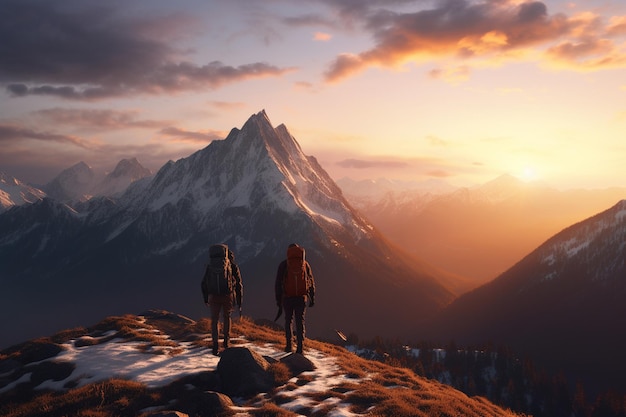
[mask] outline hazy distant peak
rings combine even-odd
[[[56,177],[44,186],[43,190],[47,193],[49,197],[62,201],[81,199],[87,199],[87,194],[89,194],[95,182],[95,172],[89,165],[82,161],[64,170]]]
[[[89,165],[82,161],[61,172],[58,177],[63,178],[67,178],[72,177],[80,181],[92,179],[95,174],[93,170]]]
[[[116,178],[124,176],[128,176],[135,180],[147,176],[152,175],[152,172],[148,169],[142,166],[136,158],[129,159],[123,159],[118,163],[113,172],[110,173],[109,176]]]
[[[357,180],[347,177],[343,177],[336,182],[341,187],[345,194],[358,199],[364,199],[371,203],[377,202],[384,198],[390,194],[404,199],[412,194],[415,198],[420,198],[426,195],[442,195],[454,192],[457,188],[440,179],[430,179],[423,181],[412,181],[396,180],[384,178]]]
[[[126,190],[131,184],[143,178],[149,177],[153,174],[150,170],[142,166],[136,158],[132,158],[128,159],[122,159],[116,166],[113,172],[109,173],[92,191],[93,195],[108,196],[112,196],[120,194]]]

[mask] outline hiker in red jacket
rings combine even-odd
[[[286,343],[285,352],[292,352],[292,321],[295,315],[296,337],[297,344],[296,353],[302,354],[305,331],[305,314],[307,299],[309,307],[313,307],[315,302],[315,285],[312,270],[309,264],[305,259],[305,249],[294,243],[289,245],[287,252],[287,259],[283,260],[279,265],[276,277],[275,288],[276,302],[279,308],[279,312],[284,309],[285,317],[285,329]]]

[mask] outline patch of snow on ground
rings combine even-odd
[[[311,377],[311,381],[291,391],[286,392],[282,392],[283,396],[290,396],[293,400],[282,404],[280,407],[297,413],[299,409],[311,407],[313,413],[320,410],[329,405],[333,405],[335,410],[330,414],[338,417],[345,416],[347,417],[359,415],[349,411],[350,404],[344,403],[337,398],[329,398],[321,402],[318,402],[310,397],[316,394],[329,392],[332,389],[345,383],[358,383],[359,380],[346,377],[341,371],[334,357],[325,354],[319,351],[310,349],[305,351],[307,357],[316,367],[315,371],[304,372],[299,376],[307,376]],[[299,378],[295,377],[289,382],[294,382]]]
[[[156,387],[166,385],[181,377],[204,370],[214,370],[217,365],[219,358],[211,355],[209,350],[198,348],[192,348],[190,343],[181,342],[179,347],[184,349],[183,353],[176,355],[143,352],[138,348],[146,342],[130,342],[118,340],[113,340],[106,343],[92,346],[76,347],[71,343],[63,345],[67,350],[56,356],[55,361],[65,361],[74,363],[77,367],[67,380],[59,381],[47,381],[36,388],[42,389],[46,388],[58,390],[63,390],[63,385],[69,381],[78,379],[78,387],[99,381],[115,377],[134,380],[145,384],[149,387]],[[165,352],[174,348],[164,348]]]
[[[23,375],[19,378],[11,383],[0,389],[0,394],[7,392],[14,388],[18,385],[22,383],[26,383],[30,381],[32,375],[32,371]]]

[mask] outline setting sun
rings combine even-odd
[[[520,175],[520,179],[526,182],[529,182],[537,180],[538,178],[537,172],[534,167],[529,166],[525,166],[527,167],[524,167]]]

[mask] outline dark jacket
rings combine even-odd
[[[281,306],[283,301],[284,295],[284,291],[283,287],[287,269],[287,260],[283,260],[279,265],[276,276],[275,287],[275,291],[276,305]],[[315,301],[315,283],[314,278],[311,267],[307,261],[304,261],[306,270],[309,302],[311,306]]]

